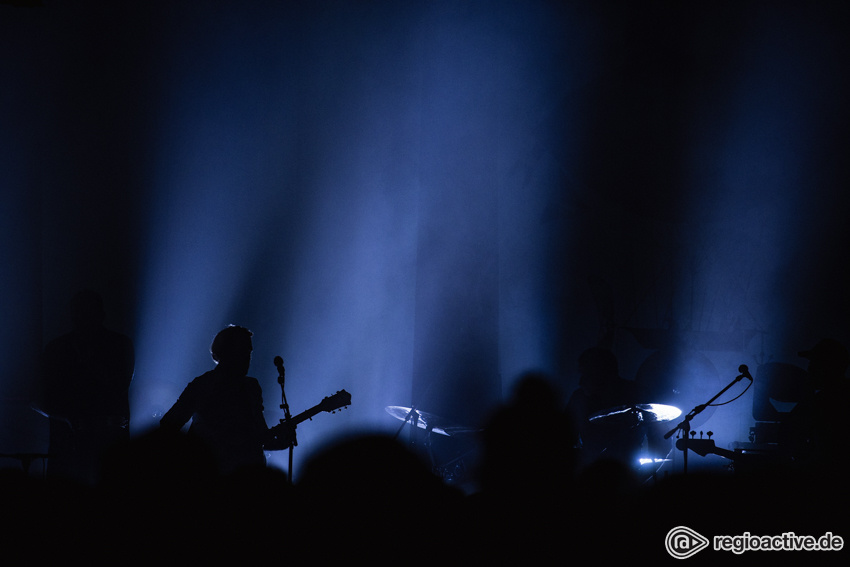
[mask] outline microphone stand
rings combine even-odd
[[[281,363],[278,367],[279,369],[278,382],[281,388],[282,402],[280,407],[284,412],[285,419],[280,420],[281,425],[282,424],[291,420],[291,416],[289,406],[287,402],[284,385],[285,385],[285,368],[284,368],[281,359]],[[288,480],[291,485],[292,482],[293,456],[294,447],[294,443],[289,443],[288,470]]]
[[[690,421],[716,400],[734,385],[738,383],[745,376],[749,378],[746,367],[742,367],[746,371],[738,376],[707,402],[703,404],[698,405],[692,409],[678,425],[664,435],[664,439],[668,439],[678,431],[682,431],[685,440],[689,439],[690,429]],[[688,448],[683,449],[683,473],[687,475],[688,461]]]

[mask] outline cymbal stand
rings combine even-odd
[[[398,431],[395,434],[394,438],[398,437],[405,425],[410,423],[411,427],[409,435],[409,446],[411,450],[418,454],[421,445],[427,453],[433,469],[434,465],[434,460],[431,442],[431,437],[433,426],[426,423],[424,435],[419,429],[424,429],[419,426],[419,421],[420,415],[415,406],[410,409]],[[422,438],[422,443],[419,442]]]
[[[418,422],[419,414],[417,411],[416,406],[413,406],[405,417],[401,425],[393,437],[397,439],[406,424],[410,422],[413,427],[414,432],[418,426]],[[411,433],[411,443],[413,443],[413,433]]]
[[[689,437],[691,428],[690,421],[707,407],[712,405],[717,399],[742,379],[746,376],[743,374],[738,376],[728,384],[706,403],[695,406],[685,417],[684,419],[671,430],[664,435],[664,439],[668,439],[674,434],[680,431],[686,441]],[[683,449],[683,472],[687,475],[688,463],[688,448]]]

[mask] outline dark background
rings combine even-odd
[[[207,348],[216,331],[231,322],[255,331],[254,375],[263,383],[269,424],[280,418],[274,355],[284,356],[289,403],[299,412],[342,387],[353,394],[353,406],[338,416],[319,416],[299,431],[300,451],[308,451],[345,430],[398,428],[384,407],[414,405],[460,424],[480,425],[527,370],[547,372],[565,397],[575,388],[577,354],[600,341],[614,349],[627,379],[649,376],[684,411],[706,400],[737,375],[738,365],[780,361],[804,365],[796,353],[828,335],[848,343],[848,9],[835,2],[561,2],[547,1],[358,2],[45,2],[0,3],[0,239],[3,351],[1,452],[44,450],[46,423],[29,407],[37,395],[38,356],[46,341],[69,329],[67,302],[80,287],[95,287],[106,299],[109,326],[133,337],[138,362],[131,396],[135,432],[155,422],[191,378],[212,367]],[[746,439],[752,420],[750,394],[702,417],[721,445]]]

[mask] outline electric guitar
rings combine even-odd
[[[676,443],[676,448],[685,451],[689,449],[704,457],[709,454],[715,454],[731,460],[733,467],[742,471],[752,470],[773,470],[777,467],[795,467],[795,460],[778,449],[772,450],[747,450],[743,449],[729,450],[716,447],[713,440],[707,439],[679,439]]]
[[[704,457],[710,454],[715,454],[733,460],[739,460],[742,456],[741,452],[724,449],[716,447],[715,442],[709,439],[683,439],[676,440],[676,448],[680,450],[685,451],[689,449],[693,451],[697,454]]]
[[[336,411],[344,409],[351,404],[351,396],[346,390],[340,390],[333,395],[326,397],[318,404],[286,420],[281,420],[280,424],[269,429],[274,439],[265,444],[265,450],[279,450],[289,448],[290,445],[298,445],[295,440],[294,430],[298,424],[309,419],[322,412],[336,413]]]
[[[325,397],[320,403],[305,411],[300,413],[288,420],[285,420],[284,423],[292,425],[296,425],[322,412],[334,413],[339,409],[344,409],[351,404],[351,396],[346,390],[341,390],[331,396]]]

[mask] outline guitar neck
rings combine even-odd
[[[740,459],[740,454],[727,449],[718,448],[713,441],[709,440],[695,439],[681,439],[676,442],[676,448],[684,451],[689,449],[701,456],[705,456],[708,454],[715,454],[730,459]]]
[[[321,404],[319,404],[292,417],[286,421],[294,425],[299,424],[306,420],[310,419],[322,411]]]
[[[318,404],[300,413],[295,416],[283,421],[292,425],[296,425],[322,412],[334,413],[339,409],[347,407],[351,402],[351,395],[343,389],[334,394],[325,398]]]
[[[719,448],[715,446],[711,452],[718,455],[731,460],[738,459],[740,455],[731,450]]]

